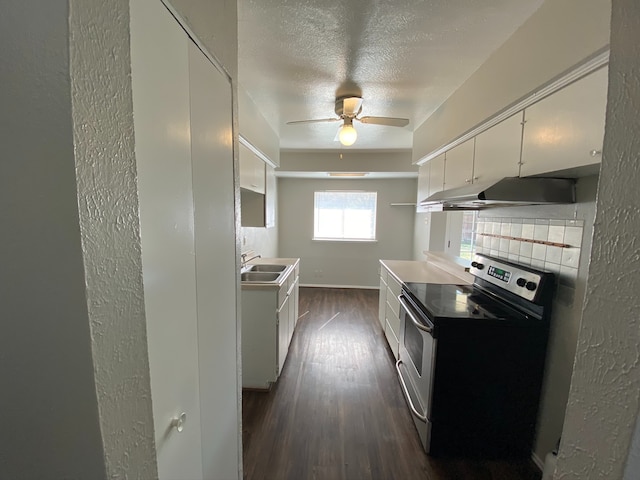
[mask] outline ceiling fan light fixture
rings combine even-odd
[[[345,121],[344,125],[341,128],[338,135],[340,143],[345,146],[350,146],[354,144],[357,138],[357,132],[353,126],[351,122]]]

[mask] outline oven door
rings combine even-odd
[[[400,303],[400,335],[399,356],[396,367],[403,393],[411,411],[413,419],[426,452],[429,453],[431,432],[431,405],[433,376],[435,364],[436,342],[432,335],[433,325],[402,293],[398,298]]]

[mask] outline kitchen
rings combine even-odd
[[[166,451],[154,444],[149,379],[141,264],[126,267],[128,259],[140,258],[136,181],[114,182],[110,179],[135,171],[132,137],[119,132],[133,132],[133,115],[121,116],[98,106],[103,97],[117,104],[115,112],[132,112],[131,102],[119,93],[131,90],[128,46],[120,39],[129,37],[128,1],[108,8],[90,1],[74,3],[70,22],[67,6],[51,5],[41,12],[17,4],[6,7],[15,15],[3,16],[4,45],[13,46],[20,55],[8,55],[6,66],[20,72],[26,59],[36,58],[37,67],[52,74],[45,78],[55,94],[39,100],[37,118],[33,116],[33,97],[14,92],[40,92],[39,73],[10,81],[6,90],[7,140],[9,175],[3,175],[3,192],[10,198],[1,211],[6,219],[7,270],[14,283],[3,302],[3,317],[8,319],[9,333],[3,336],[3,380],[15,387],[3,397],[3,411],[23,413],[6,417],[2,467],[12,479],[26,473],[61,472],[61,476],[98,478],[118,472],[147,472],[149,477],[157,476],[156,455],[167,465]],[[573,228],[584,227],[575,283],[562,292],[573,340],[563,348],[557,363],[569,368],[553,381],[570,388],[567,412],[542,405],[550,418],[546,443],[557,441],[558,428],[562,435],[557,474],[565,478],[599,477],[631,479],[638,462],[632,441],[637,410],[637,371],[632,366],[637,334],[631,312],[637,301],[632,280],[638,262],[631,232],[637,229],[637,167],[637,115],[633,110],[634,84],[624,83],[623,77],[637,78],[637,57],[628,54],[637,43],[637,4],[620,0],[613,2],[609,93],[611,97],[600,177],[582,177],[577,184],[578,203],[564,210],[540,209],[533,215],[524,206],[481,214],[482,233],[522,238],[526,219],[547,220],[547,241],[554,221],[565,220],[565,236]],[[598,8],[608,17],[609,2],[593,2],[582,12],[583,2],[563,2],[567,10],[553,16],[540,36],[547,36],[553,46],[515,54],[532,63],[530,68],[508,57],[514,66],[509,85],[520,85],[527,93],[577,62],[543,68],[550,51],[584,49],[581,60],[608,44],[609,33],[600,34]],[[423,249],[439,250],[445,236],[431,233],[447,229],[446,214],[408,213],[418,197],[397,178],[399,188],[382,203],[410,225],[409,230],[429,241],[408,241],[420,255]],[[232,48],[221,47],[221,38],[209,35],[211,18],[230,39],[235,14],[207,11],[176,1],[177,11],[206,42],[203,49],[215,52],[233,81],[237,79]],[[280,246],[279,227],[238,229],[236,264],[241,250],[252,249],[266,257],[291,255]],[[470,103],[462,88],[439,118],[456,117],[465,131],[494,113],[493,106],[480,106],[476,115],[460,115]],[[346,284],[346,277],[334,281],[321,265],[304,272],[304,256],[301,260],[303,283]],[[418,147],[424,155],[447,143],[449,134],[433,121],[425,126],[433,145]],[[392,251],[372,254],[372,281],[356,280],[355,285],[375,286],[379,258],[421,258]],[[287,155],[247,132],[246,137],[284,168]],[[484,90],[507,93],[505,85],[498,85],[488,68],[477,77]],[[233,378],[216,390],[230,392],[220,410],[232,417]],[[73,62],[64,56],[36,56],[54,44],[64,53],[71,46]],[[106,68],[117,82],[107,86],[92,75]],[[91,35],[97,30],[113,49],[96,47]],[[119,202],[105,201],[104,191],[126,191]],[[92,248],[116,234],[120,240],[116,247]],[[237,465],[233,451],[218,463],[234,470]],[[123,124],[97,133],[92,125],[113,125],[114,118]],[[36,124],[43,137],[25,139],[24,131],[33,131]],[[36,179],[41,197],[28,197]],[[14,318],[38,319],[38,329],[30,322],[12,322]],[[45,328],[52,317],[66,328]],[[232,366],[236,362],[221,341],[220,346]],[[118,405],[132,406],[124,416],[117,412]],[[5,206],[23,205],[14,216]],[[286,194],[286,177],[275,184]],[[76,424],[84,435],[67,435]],[[69,76],[74,83],[74,102],[70,98]],[[121,164],[96,161],[105,155]],[[46,35],[59,28],[61,33],[52,40]],[[29,378],[29,389],[15,378]],[[61,301],[53,303],[52,285]],[[278,205],[278,223],[286,221]],[[63,369],[57,351],[65,351]],[[428,232],[412,225],[423,225],[431,223]],[[13,470],[7,459],[26,470]],[[574,300],[586,296],[584,308]],[[40,163],[16,162],[26,157]],[[47,226],[47,230],[33,230],[36,224]],[[43,410],[36,399],[47,399]],[[564,8],[548,1],[546,7]],[[31,444],[37,436],[42,447]],[[104,143],[93,142],[99,133]],[[207,445],[216,443],[204,434]],[[100,26],[91,22],[99,14]],[[234,328],[224,338],[234,338]],[[103,275],[116,270],[122,275]],[[32,28],[46,24],[55,28]]]
[[[301,258],[300,285],[370,287],[377,283],[378,259],[402,259],[425,260],[423,250],[453,250],[460,240],[460,232],[452,235],[458,214],[432,213],[407,205],[424,200],[430,193],[421,180],[424,167],[434,168],[443,152],[439,152],[421,166],[416,194],[407,194],[412,191],[408,180],[399,178],[380,180],[374,176],[362,179],[344,178],[334,180],[318,178],[318,170],[353,172],[373,170],[383,177],[386,168],[380,166],[383,154],[390,157],[389,162],[403,171],[393,173],[398,176],[409,175],[411,165],[430,152],[430,146],[421,145],[422,139],[432,138],[444,126],[428,121],[415,131],[412,157],[397,151],[384,154],[344,150],[339,157],[331,152],[281,151],[278,178],[278,251],[285,256]],[[481,211],[477,219],[475,241],[480,251],[486,246],[486,252],[512,259],[515,248],[526,264],[546,268],[542,262],[548,255],[537,244],[534,258],[532,240],[572,236],[571,256],[557,257],[557,247],[549,247],[549,268],[559,275],[561,267],[564,272],[557,299],[553,307],[554,319],[549,347],[549,369],[544,385],[539,416],[539,429],[533,454],[541,470],[545,458],[556,446],[561,437],[576,347],[587,274],[597,183],[597,159],[590,152],[602,150],[598,142],[584,149],[586,157],[577,175],[577,203],[569,205],[497,208]],[[379,237],[374,245],[325,243],[313,241],[313,192],[334,189],[356,190],[363,189],[378,191]],[[482,157],[520,158],[522,127],[521,109],[517,108],[503,116],[504,122],[476,135],[474,147],[471,140],[462,141],[453,147],[459,152],[471,146],[470,157],[482,155],[481,145],[488,152]],[[479,69],[463,87],[442,106],[437,117],[445,124],[443,117],[467,118],[469,108],[462,100],[474,96],[474,88],[485,88],[491,71],[503,72],[514,56],[508,45],[488,60],[486,70]],[[597,129],[603,130],[606,71],[595,66],[591,82],[599,85],[577,103],[582,108],[594,107],[596,114],[577,114],[579,118],[598,119],[584,139],[597,138]],[[535,64],[530,68],[516,68],[503,75],[527,86],[522,86],[522,93],[545,82],[531,78]],[[552,158],[552,167],[546,166],[532,174],[578,167],[567,163],[569,156],[566,151],[550,155],[548,151],[543,155]],[[242,237],[250,248],[262,252],[258,230],[244,228]],[[547,52],[537,45],[522,55],[525,59],[546,58]],[[531,142],[526,126],[534,127],[535,113],[532,106],[525,129],[525,142]],[[512,48],[522,48],[523,40],[514,35]],[[512,171],[503,176],[518,175],[517,159]],[[518,238],[505,242],[491,235]],[[492,136],[503,140],[496,146],[491,144]],[[277,256],[274,250],[269,252],[267,243],[267,256]],[[521,34],[528,35],[534,26],[524,25],[530,29]],[[555,237],[549,237],[549,231],[555,232]],[[424,129],[425,135],[417,136]]]

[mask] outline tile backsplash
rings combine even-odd
[[[504,258],[525,265],[555,273],[559,279],[558,295],[568,302],[572,301],[577,279],[584,227],[584,220],[530,219],[505,218],[478,218],[475,233],[475,252]]]

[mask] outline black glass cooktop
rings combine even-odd
[[[470,318],[485,319],[516,319],[524,315],[498,302],[471,285],[444,285],[406,282],[405,287],[412,299],[431,320],[436,323],[438,319],[451,318],[466,319]]]

